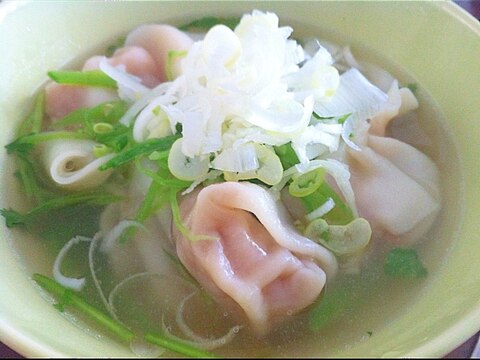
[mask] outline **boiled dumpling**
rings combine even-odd
[[[395,117],[416,109],[419,105],[416,98],[408,87],[399,88],[398,81],[394,80],[388,92],[388,97],[387,101],[379,112],[371,118],[369,133],[374,135],[385,136],[389,124]]]
[[[193,40],[185,33],[172,26],[163,24],[148,24],[140,26],[131,32],[130,32],[126,39],[126,46],[138,46],[143,48],[149,52],[156,63],[158,69],[160,69],[159,79],[162,81],[168,80],[168,71],[172,71],[171,75],[174,77],[180,73],[180,66],[178,61],[172,62],[172,69],[167,69],[169,53],[178,55],[175,60],[180,60],[182,52],[188,50],[193,44]]]
[[[355,195],[359,215],[369,221],[375,236],[397,244],[414,243],[420,239],[432,225],[439,212],[441,204],[440,182],[438,169],[431,159],[417,149],[410,145],[393,138],[371,135],[366,128],[359,130],[356,138],[361,150],[348,150],[347,159],[351,173],[351,182]]]
[[[238,315],[242,314],[246,316],[251,326],[258,335],[266,334],[275,326],[307,307],[314,302],[324,287],[328,277],[333,277],[337,267],[336,259],[329,251],[299,234],[292,226],[284,208],[262,187],[248,183],[227,182],[208,186],[185,197],[181,204],[182,217],[190,232],[196,236],[209,236],[211,239],[201,240],[190,239],[174,229],[178,257],[194,277],[221,303]]]
[[[140,79],[142,84],[150,88],[157,86],[160,82],[163,70],[159,69],[154,59],[149,52],[141,47],[133,46],[126,46],[116,50],[111,58],[107,60],[109,64],[116,67],[118,66],[123,68],[128,73],[135,76]],[[100,69],[100,63],[104,56],[95,56],[91,58],[84,64],[83,71]]]

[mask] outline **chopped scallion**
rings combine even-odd
[[[48,72],[48,76],[54,81],[58,83],[63,84],[85,86],[104,87],[113,88],[117,88],[117,82],[111,78],[106,74],[100,70],[92,70],[90,71],[52,71]]]
[[[309,195],[316,191],[320,187],[324,180],[326,173],[325,168],[318,168],[307,173],[303,174],[297,177],[290,183],[289,188],[289,192],[292,196],[297,197],[304,197]]]
[[[324,215],[324,219],[330,224],[345,225],[353,221],[354,217],[352,211],[335,191],[330,186],[327,182],[322,182],[315,192],[312,193],[307,196],[300,198],[305,207],[307,213],[313,212],[315,210],[331,198],[335,204],[334,208]]]
[[[84,125],[90,122],[94,123],[99,122],[103,122],[112,124],[118,122],[120,118],[124,115],[128,107],[127,103],[123,101],[111,101],[103,103],[92,108],[81,108],[69,113],[67,116],[51,125],[55,128],[60,128],[73,125]]]
[[[136,144],[120,153],[100,167],[100,170],[104,170],[121,166],[141,156],[146,156],[150,155],[153,151],[162,151],[170,149],[172,145],[180,136],[178,135],[171,135],[163,138],[155,139],[150,139],[145,142]]]

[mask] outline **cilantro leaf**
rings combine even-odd
[[[423,265],[419,258],[417,253],[414,249],[402,248],[393,248],[388,254],[384,266],[384,270],[385,274],[393,278],[402,279],[412,279],[427,277],[427,269]]]
[[[0,209],[0,214],[5,218],[7,227],[13,227],[17,225],[27,225],[36,219],[40,215],[50,211],[80,204],[105,205],[122,199],[122,197],[106,193],[73,193],[51,199],[42,203],[23,214],[11,209]]]

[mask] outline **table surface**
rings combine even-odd
[[[472,337],[463,344],[446,356],[446,358],[469,358],[478,340],[480,332],[476,334],[476,335]],[[457,0],[455,2],[478,19],[480,20],[480,0]],[[0,343],[0,358],[5,359],[12,359],[21,358],[21,355],[20,355],[2,343]]]

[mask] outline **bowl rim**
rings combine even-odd
[[[480,299],[476,306],[471,309],[451,327],[406,354],[407,357],[433,356],[443,356],[456,348],[480,331]],[[26,357],[46,356],[51,357],[62,357],[65,355],[53,348],[48,344],[42,342],[32,341],[28,333],[13,324],[6,321],[0,315],[0,341],[13,350]],[[480,20],[476,18],[459,5],[451,0],[446,1],[431,1],[429,5],[437,7],[451,17],[458,21],[460,25],[465,27],[480,37]],[[19,7],[32,1],[4,0],[0,2],[0,24],[7,15],[12,13]]]

